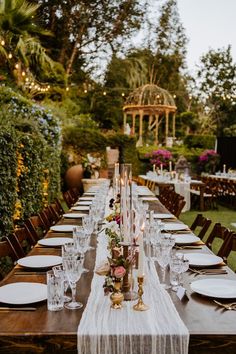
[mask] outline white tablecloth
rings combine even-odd
[[[91,290],[86,307],[83,313],[78,329],[78,354],[188,354],[189,333],[181,319],[169,295],[160,285],[159,280],[154,265],[151,263],[149,267],[146,266],[146,280],[144,290],[144,302],[151,307],[149,310],[144,312],[138,312],[133,310],[133,306],[135,302],[124,302],[124,307],[120,310],[115,310],[110,308],[110,297],[104,296],[103,289],[104,277],[94,274],[91,286]],[[108,254],[107,247],[107,241],[104,232],[99,235],[96,260],[96,266],[106,259]]]

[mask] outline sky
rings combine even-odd
[[[211,49],[226,48],[230,43],[231,47],[231,52],[235,63],[236,61],[236,0],[178,0],[178,7],[181,21],[186,30],[186,34],[189,39],[188,47],[187,62],[188,67],[191,74],[196,69],[196,65],[199,61],[200,57]]]

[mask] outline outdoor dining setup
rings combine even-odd
[[[0,353],[11,353],[14,349],[21,353],[138,353],[223,353],[229,353],[235,347],[236,313],[236,276],[226,263],[228,255],[235,247],[236,234],[220,225],[215,224],[205,244],[202,240],[212,221],[199,214],[191,227],[179,221],[165,198],[158,197],[146,186],[137,184],[132,177],[132,164],[116,164],[112,183],[107,179],[99,186],[92,187],[81,196],[74,190],[67,191],[65,199],[69,208],[66,213],[58,200],[36,217],[29,218],[21,231],[0,242],[1,257],[8,248],[9,255],[15,262],[13,269],[3,278],[0,288]],[[217,255],[212,252],[212,243],[215,237],[221,237],[224,243]],[[24,249],[25,242],[30,246],[28,250]]]

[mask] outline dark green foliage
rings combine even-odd
[[[95,152],[105,152],[107,144],[106,137],[98,130],[80,127],[72,125],[64,128],[63,135],[63,145],[64,149],[71,147],[75,151],[76,151],[78,155],[84,155],[84,153]]]
[[[50,202],[57,196],[60,189],[60,129],[57,121],[51,113],[45,110],[40,106],[33,104],[9,88],[0,87],[0,100],[2,109],[0,113],[0,217],[0,236],[6,235],[12,230],[14,218],[16,223],[21,224],[27,217],[40,211],[46,201]],[[42,187],[46,180],[49,183],[46,191]]]
[[[0,238],[11,232],[13,226],[12,221],[12,217],[14,213],[14,208],[16,200],[17,194],[16,190],[17,172],[17,160],[16,155],[17,143],[17,139],[15,131],[12,127],[7,127],[1,126],[0,133]]]
[[[138,153],[136,149],[136,139],[135,137],[131,137],[123,134],[112,134],[108,136],[108,145],[113,148],[117,148],[119,149],[120,157],[120,163],[131,163],[132,165],[132,171],[133,175],[138,175],[140,172],[140,162],[138,157]]]
[[[184,144],[189,148],[193,148],[210,149],[214,149],[215,145],[215,140],[216,140],[215,136],[211,135],[190,135],[192,134],[188,135],[184,138]]]

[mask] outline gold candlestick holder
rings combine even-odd
[[[138,296],[139,296],[137,304],[134,305],[133,308],[135,311],[145,311],[149,309],[149,306],[145,304],[144,303],[142,299],[143,291],[143,286],[144,276],[140,277],[138,277]]]

